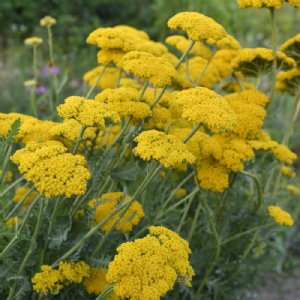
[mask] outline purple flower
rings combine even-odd
[[[48,90],[45,86],[41,85],[39,85],[36,89],[36,94],[40,95],[46,93]]]
[[[53,74],[57,75],[60,74],[60,69],[58,67],[54,66],[44,66],[43,69],[43,75],[46,76],[53,75]]]

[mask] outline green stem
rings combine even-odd
[[[40,203],[40,207],[38,216],[37,221],[34,232],[32,237],[30,246],[23,260],[16,276],[17,278],[22,275],[23,272],[26,266],[26,264],[32,253],[36,247],[36,243],[37,239],[40,229],[42,221],[44,205],[45,202],[43,198]],[[17,286],[18,281],[16,279],[11,287],[7,300],[12,300],[15,293],[15,290]]]
[[[150,107],[151,110],[153,110],[153,109],[157,104],[165,92],[167,88],[167,85],[164,85],[161,91],[157,97],[153,102]]]
[[[115,83],[115,88],[118,88],[120,85],[120,83],[122,76],[123,71],[122,68],[119,68],[119,71],[117,79]]]
[[[9,145],[3,162],[1,171],[2,171],[0,178],[1,185],[3,185],[5,180],[6,173],[8,164],[11,154],[13,146],[14,145]]]
[[[181,219],[176,231],[179,232],[180,232],[181,229],[183,225],[189,210],[191,205],[193,201],[194,195],[192,195],[189,200],[186,204],[185,209],[184,207],[184,212]]]
[[[263,201],[263,194],[261,185],[259,180],[257,176],[249,172],[245,171],[241,171],[241,175],[242,174],[253,179],[256,185],[257,191],[257,202],[253,211],[253,215],[261,206]]]
[[[185,52],[184,52],[175,66],[175,69],[178,69],[179,68],[181,64],[185,59],[188,55],[195,43],[195,41],[191,40],[190,43],[187,48]]]
[[[5,216],[5,220],[7,221],[15,212],[21,205],[22,207],[22,205],[30,194],[34,191],[35,187],[33,185],[23,196],[20,200],[9,213]]]
[[[107,299],[107,296],[114,290],[114,286],[112,283],[110,286],[109,284],[95,300],[103,300]]]
[[[88,99],[94,90],[100,80],[104,73],[107,67],[107,65],[104,65],[103,68],[96,79],[94,83],[90,88],[87,93],[85,97],[86,98]]]
[[[206,63],[202,70],[201,71],[197,79],[196,80],[194,88],[195,87],[196,87],[200,85],[201,83],[201,81],[207,70],[216,52],[215,50],[214,53],[212,55]]]
[[[270,11],[271,21],[272,39],[272,50],[273,54],[272,73],[272,84],[270,94],[270,99],[269,103],[271,103],[274,97],[275,93],[276,76],[277,70],[277,63],[276,46],[277,42],[276,29],[276,21],[275,10],[274,8],[270,8],[269,11]]]
[[[205,285],[219,258],[221,251],[221,242],[220,237],[217,230],[214,219],[213,219],[211,210],[207,204],[206,200],[203,196],[202,200],[203,206],[209,221],[210,226],[214,236],[216,243],[216,249],[214,257],[212,262],[211,262],[209,267],[206,272],[197,289],[194,300],[195,299],[200,300],[201,298],[201,293]]]
[[[196,228],[198,220],[200,214],[201,206],[202,208],[201,202],[199,202],[197,207],[195,213],[191,227],[188,235],[188,239],[186,239],[190,242],[192,238]]]
[[[86,126],[82,126],[80,131],[76,142],[73,148],[71,153],[74,155],[76,154],[81,142],[83,138],[84,133],[87,127]]]
[[[2,192],[0,194],[0,198],[1,198],[8,192],[18,184],[25,178],[21,177],[16,180],[10,185]]]
[[[36,95],[36,91],[38,75],[37,62],[37,45],[33,46],[33,72],[35,84],[34,87],[31,88],[31,104],[32,112],[35,117],[37,117],[37,112]]]
[[[196,124],[198,125],[195,125],[193,129],[191,131],[182,141],[183,143],[187,143],[193,136],[198,130],[201,126],[201,124]]]

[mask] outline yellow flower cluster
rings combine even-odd
[[[27,208],[34,198],[38,196],[38,193],[35,191],[31,191],[31,193],[29,188],[24,186],[25,187],[20,187],[16,189],[15,194],[12,200],[13,202],[17,203],[21,201],[26,194],[28,194],[25,199],[25,200],[22,205],[22,209],[23,213]]]
[[[171,135],[155,130],[150,130],[140,133],[135,139],[137,145],[134,149],[134,155],[141,157],[144,160],[149,160],[154,159],[158,161],[167,168],[174,167],[179,167],[180,164],[185,163],[189,163],[191,164],[195,162],[195,157],[188,151],[187,147],[178,137]]]
[[[38,37],[31,37],[26,39],[25,39],[24,43],[26,44],[24,45],[32,46],[34,47],[40,45],[43,41],[43,39]]]
[[[90,173],[86,167],[86,162],[83,156],[66,153],[67,149],[60,143],[56,141],[50,141],[45,143],[31,142],[24,148],[15,152],[11,159],[15,163],[18,165],[19,171],[23,174],[25,179],[34,183],[38,191],[43,194],[48,198],[61,195],[65,195],[70,198],[73,195],[81,195],[85,193],[86,189],[87,181],[90,177]]]
[[[46,294],[50,293],[53,294],[59,294],[60,290],[65,286],[67,286],[73,283],[81,283],[85,278],[89,276],[90,271],[90,267],[83,261],[73,262],[61,261],[59,265],[58,269],[54,269],[50,266],[46,265],[41,265],[41,272],[36,273],[31,280],[33,286],[33,290],[37,293],[41,293]]]
[[[286,186],[286,189],[292,193],[297,196],[300,196],[300,188],[294,185],[290,184]]]
[[[182,111],[182,118],[197,124],[204,124],[207,128],[213,132],[217,132],[232,131],[236,123],[236,115],[230,107],[224,98],[213,91],[203,87],[198,87],[181,91],[175,94],[175,100],[177,104],[181,107]]]
[[[299,66],[300,64],[300,60],[299,56],[300,48],[300,33],[289,39],[280,46],[280,51],[284,52],[285,53],[290,57],[291,57],[296,61]]]
[[[50,16],[47,16],[43,17],[40,21],[40,25],[44,27],[51,26],[55,25],[56,23],[56,19]]]
[[[177,73],[173,65],[166,59],[162,57],[157,57],[149,53],[145,52],[135,51],[131,51],[126,54],[123,58],[123,68],[126,72],[131,73],[143,80],[148,80],[150,84],[156,87],[161,87],[165,85],[171,85]]]
[[[287,3],[295,7],[300,8],[300,0],[286,0]]]
[[[108,285],[109,284],[106,279],[107,269],[103,268],[90,268],[90,275],[83,281],[83,285],[88,294],[94,294],[99,295]],[[115,293],[113,290],[106,298],[108,300],[118,300],[119,298]]]
[[[226,36],[226,32],[224,28],[219,24],[212,19],[202,14],[195,12],[181,12],[170,18],[167,23],[169,28],[174,29],[181,29],[186,32],[191,40],[198,41],[205,41],[209,43],[214,43],[219,40]]]
[[[287,166],[283,166],[281,170],[282,174],[289,177],[293,178],[296,177],[296,174],[292,168]]]
[[[109,110],[117,112],[120,116],[125,117],[132,116],[134,120],[144,120],[147,116],[151,115],[151,111],[149,105],[146,103],[139,101],[139,91],[133,88],[129,87],[121,87],[119,88],[111,89],[107,89],[96,95],[95,100],[97,102],[106,104]]]
[[[84,126],[96,126],[105,127],[105,119],[109,119],[115,123],[119,122],[120,118],[118,114],[114,111],[110,110],[106,104],[97,102],[93,100],[89,100],[83,97],[76,96],[72,96],[65,99],[65,103],[58,106],[57,109],[59,115],[65,119],[74,119]]]
[[[238,0],[239,7],[242,8],[250,8],[252,7],[257,8],[266,7],[280,9],[283,3],[283,0]]]
[[[271,68],[274,57],[273,53],[271,49],[263,48],[245,48],[238,51],[236,58],[232,62],[232,66],[234,70],[240,72],[246,76],[250,76],[255,77],[260,73],[264,73],[268,72]],[[278,66],[279,69],[288,69],[296,66],[296,62],[292,58],[288,57],[281,51],[277,51],[276,54]]]
[[[22,222],[22,218],[18,217],[13,217],[9,218],[6,222],[7,227],[12,228],[17,225],[18,225]]]
[[[174,287],[176,280],[184,283],[185,285],[190,286],[190,282],[194,272],[188,261],[189,255],[191,251],[187,242],[174,232],[164,227],[152,227],[149,228],[150,234],[143,238],[121,244],[117,249],[118,254],[115,256],[113,261],[109,264],[108,271],[106,278],[108,282],[115,284],[114,291],[119,297],[134,300],[158,300]]]
[[[291,94],[292,95],[296,95],[299,89],[300,81],[300,68],[293,68],[293,69],[286,71],[281,72],[277,75],[276,82],[276,89],[280,90],[281,91],[285,91]]]
[[[124,204],[129,201],[131,197],[127,195],[124,198],[124,194],[121,192],[112,192],[101,195],[99,199],[94,199],[88,202],[91,208],[95,208],[94,219],[94,223],[97,224],[99,223],[114,211],[120,204]],[[144,216],[144,212],[142,207],[140,203],[135,200],[129,207],[129,208],[122,218],[120,220],[116,226],[115,229],[119,231],[128,232],[132,231],[134,225],[137,225]],[[101,230],[105,231],[109,231],[113,223],[118,219],[120,214],[123,211],[121,211],[113,216],[105,223],[101,226]]]
[[[281,225],[288,226],[292,226],[294,223],[294,221],[292,217],[289,213],[285,211],[281,208],[279,206],[269,205],[268,207],[268,211],[270,215],[274,220],[276,223]]]

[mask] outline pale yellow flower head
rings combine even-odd
[[[276,82],[276,89],[283,92],[285,91],[292,95],[296,95],[299,92],[300,88],[300,68],[298,67],[299,68],[294,68],[290,70],[281,72],[277,75]]]
[[[294,221],[291,215],[291,214],[279,207],[280,206],[269,205],[268,207],[268,211],[270,215],[274,220],[277,224],[291,227],[294,223]]]
[[[43,39],[39,37],[31,37],[26,39],[25,38],[24,44],[30,46],[36,46],[40,45],[43,41]]]
[[[283,3],[283,0],[237,0],[240,8],[260,8],[265,7],[269,8],[273,8],[280,9]]]
[[[300,55],[299,57],[300,49],[300,33],[298,34],[284,42],[280,47],[280,51],[284,52],[284,53],[290,57],[291,57],[296,61],[299,66],[300,64]]]
[[[40,20],[40,25],[44,27],[51,26],[55,25],[56,23],[56,19],[50,16],[46,16]]]
[[[180,29],[186,32],[190,39],[196,41],[205,41],[209,43],[214,43],[219,40],[226,36],[226,32],[224,28],[219,24],[211,18],[199,13],[195,12],[181,12],[172,17],[168,21],[168,27],[172,29]]]

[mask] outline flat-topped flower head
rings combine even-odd
[[[224,98],[213,91],[203,87],[198,87],[181,91],[175,94],[175,100],[177,104],[181,106],[182,110],[182,118],[197,124],[204,124],[207,128],[213,132],[217,132],[232,131],[236,123],[236,116],[232,109]]]
[[[240,8],[260,8],[265,7],[269,8],[273,8],[280,9],[283,3],[283,0],[237,0]]]
[[[236,58],[232,62],[232,66],[234,70],[242,73],[243,75],[251,77],[256,77],[260,74],[269,72],[271,70],[274,57],[273,53],[271,49],[263,48],[245,48],[238,51]],[[289,69],[296,66],[296,62],[292,58],[288,57],[281,51],[277,51],[276,56],[278,68],[284,70]]]
[[[297,8],[300,8],[300,0],[286,0],[287,3]]]
[[[97,199],[92,199],[88,204],[90,207],[95,209],[94,219],[94,223],[97,224],[99,223],[109,215],[117,208],[120,203],[125,203],[129,201],[131,197],[127,195],[126,196],[121,192],[112,192],[110,193],[106,193],[102,195]],[[133,226],[137,225],[144,216],[143,206],[136,200],[129,206],[129,208],[127,211],[117,224],[115,230],[119,231],[128,232],[132,231]],[[109,231],[114,222],[119,218],[121,211],[109,219],[106,223],[101,226],[101,230],[105,231],[105,232]]]
[[[89,100],[83,97],[75,96],[71,96],[65,99],[65,103],[58,106],[57,109],[58,115],[65,119],[74,119],[84,126],[98,126],[102,127],[105,126],[105,120],[108,119],[115,123],[119,122],[120,118],[117,112],[109,110],[108,106],[106,104],[94,101],[95,100]]]
[[[182,12],[177,14],[169,19],[167,24],[170,29],[180,29],[186,32],[188,36],[191,40],[198,41],[205,41],[209,43],[214,43],[219,40],[226,36],[226,32],[224,28],[219,24],[211,18],[199,13],[195,12]]]
[[[220,49],[226,49],[239,50],[241,47],[239,42],[232,36],[228,34],[225,34],[227,35],[223,38],[219,40],[217,40],[215,45]]]
[[[177,35],[173,35],[166,38],[165,42],[170,45],[173,46],[182,53],[184,53],[188,47],[188,46],[190,42],[188,39],[183,36]],[[203,42],[197,41],[192,48],[189,53],[192,55],[203,57],[203,58],[208,59],[212,56],[212,54],[211,50],[202,43]]]
[[[151,54],[155,56],[162,56],[167,53],[168,53],[168,51],[167,47],[163,44],[159,42],[155,42],[151,40],[140,40],[142,41],[138,41],[135,45],[135,49],[133,50],[137,51],[146,52]]]
[[[286,71],[281,72],[277,75],[276,82],[276,89],[277,89],[283,92],[285,91],[292,95],[296,95],[299,92],[300,88],[300,68],[293,68],[293,69]]]
[[[122,64],[123,56],[127,53],[122,50],[118,49],[114,49],[104,48],[100,50],[99,50],[97,54],[97,59],[99,64],[107,65],[111,63],[118,67],[118,68],[122,68]]]
[[[134,120],[141,120],[146,118],[146,117],[151,115],[150,107],[147,103],[139,101],[139,96],[140,92],[134,88],[128,87],[121,87],[119,88],[111,89],[107,89],[96,95],[95,101],[106,104],[110,110],[115,111],[121,116],[125,117],[132,116]]]
[[[291,214],[279,207],[280,206],[269,205],[268,208],[269,215],[273,218],[276,223],[282,225],[291,227],[294,223],[294,221],[291,215]]]
[[[50,16],[47,16],[43,17],[40,21],[40,25],[44,27],[51,26],[55,25],[56,23],[56,19]]]
[[[289,39],[280,46],[280,51],[284,52],[286,55],[292,58],[296,61],[299,66],[300,64],[300,33]]]
[[[150,130],[140,133],[135,139],[137,145],[134,149],[134,154],[147,161],[153,159],[158,161],[167,168],[174,167],[179,167],[183,163],[187,163],[191,164],[195,162],[195,158],[192,153],[189,152],[187,147],[177,136],[171,135],[155,130]]]
[[[33,183],[38,191],[43,194],[48,198],[63,195],[70,197],[73,195],[82,195],[86,192],[87,181],[90,177],[90,174],[86,166],[86,161],[84,157],[80,155],[74,155],[67,153],[67,149],[61,143],[54,141],[49,141],[43,143],[33,142],[29,142],[26,147],[15,152],[11,159],[18,167],[19,171],[23,174],[25,179]]]
[[[123,56],[123,68],[126,72],[131,73],[135,75],[144,81],[148,80],[150,84],[157,87],[161,87],[165,85],[171,85],[173,80],[176,76],[177,73],[173,65],[166,59],[162,57],[156,57],[149,53],[136,51],[132,51]]]
[[[109,283],[115,284],[114,289],[115,293],[121,298],[140,300],[158,300],[173,288],[176,281],[180,282],[190,287],[190,282],[194,272],[188,260],[191,252],[188,243],[177,234],[164,227],[155,227],[151,226],[149,234],[145,237],[121,244],[117,249],[118,253],[108,267],[108,271],[106,278]]]
[[[30,46],[34,46],[32,47],[40,45],[43,41],[43,39],[39,37],[31,37],[26,39],[25,38],[24,44]]]

